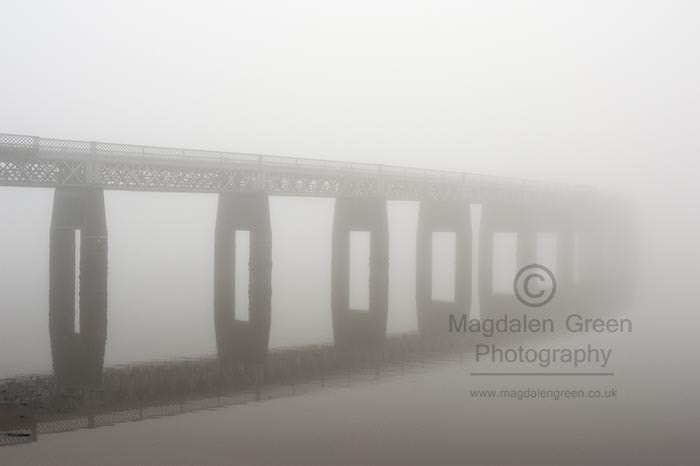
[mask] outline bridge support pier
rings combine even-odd
[[[575,252],[576,248],[575,239],[575,232],[568,218],[563,225],[559,233],[559,239],[557,253],[557,270],[556,274],[557,284],[557,295],[555,304],[562,308],[565,306],[568,308],[580,304],[575,279]]]
[[[260,191],[249,193],[223,193],[219,195],[215,242],[214,310],[218,357],[221,363],[239,363],[258,366],[265,363],[268,348],[271,319],[271,232],[268,194]],[[235,298],[235,231],[250,231],[249,294],[249,321],[236,319]]]
[[[634,295],[636,279],[636,263],[638,240],[630,206],[624,205],[603,205],[593,204],[580,208],[581,213],[576,224],[580,236],[578,269],[579,273],[579,281],[576,285],[578,301],[586,304],[589,311],[598,309],[602,312],[617,308],[625,303]]]
[[[416,249],[416,296],[419,332],[423,336],[445,335],[448,329],[449,315],[454,313],[458,320],[462,314],[469,314],[472,288],[471,252],[472,242],[470,204],[462,201],[449,202],[429,201],[420,201]],[[455,285],[453,301],[438,301],[433,298],[432,293],[433,273],[432,269],[433,247],[433,236],[434,232],[455,232]]]
[[[336,198],[332,239],[331,302],[335,348],[346,353],[358,348],[371,351],[379,351],[385,342],[388,307],[388,225],[386,200],[382,198]],[[349,301],[350,281],[350,231],[370,231],[369,307],[367,311],[351,309]]]
[[[636,284],[637,280],[639,239],[637,226],[634,219],[635,218],[633,207],[629,205],[621,205],[616,210],[617,220],[614,226],[614,243],[617,247],[615,257],[616,263],[619,264],[616,270],[616,275],[614,283],[617,288],[616,299],[616,304],[620,306],[625,305],[634,298],[636,291]]]
[[[49,281],[49,321],[54,373],[59,384],[63,386],[93,386],[101,384],[107,329],[107,278],[108,244],[103,190],[98,188],[55,188],[50,238]],[[76,232],[79,232],[80,263],[76,265]],[[79,329],[75,328],[76,312],[79,312]],[[76,296],[76,277],[79,281],[79,296]],[[79,278],[75,276],[77,267],[79,272]]]
[[[517,257],[514,273],[527,265],[540,263],[538,251],[538,233],[552,233],[556,235],[556,258],[554,264],[539,264],[551,268],[557,283],[557,289],[554,299],[547,305],[549,309],[562,310],[574,305],[582,297],[574,278],[574,269],[576,221],[570,208],[554,208],[550,206],[508,206],[502,205],[486,205],[482,209],[480,248],[480,297],[482,317],[511,312],[526,310],[513,294],[511,281],[508,285],[508,289],[498,293],[493,292],[494,242],[494,234],[500,232],[517,234]]]
[[[523,311],[523,305],[517,301],[513,293],[512,286],[513,275],[510,279],[508,289],[501,292],[494,292],[494,234],[499,233],[515,233],[517,237],[517,248],[514,274],[521,268],[527,265],[536,263],[537,253],[537,235],[532,223],[529,212],[524,206],[500,204],[484,204],[482,207],[479,252],[479,291],[480,313],[481,318],[494,317],[518,310]]]
[[[543,206],[531,208],[529,215],[531,225],[538,230],[534,233],[556,233],[556,259],[552,270],[556,280],[557,288],[555,296],[551,302],[546,305],[549,310],[560,311],[570,311],[577,301],[574,279],[575,235],[574,218],[572,213],[576,208],[568,207]],[[535,263],[541,262],[535,255]],[[537,245],[537,237],[535,237],[535,245]],[[547,266],[549,264],[540,264]]]

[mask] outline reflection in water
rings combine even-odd
[[[571,346],[591,342],[615,347],[614,378],[476,378],[469,375],[475,369],[486,371],[501,368],[475,361],[472,352],[384,367],[378,377],[371,366],[352,372],[349,383],[346,374],[263,388],[260,404],[251,389],[229,398],[204,398],[190,404],[172,403],[140,412],[134,410],[121,412],[122,419],[96,418],[95,423],[115,423],[140,417],[169,416],[75,432],[41,436],[39,442],[0,449],[1,464],[344,464],[440,464],[485,465],[694,464],[693,448],[699,424],[691,404],[699,385],[690,374],[680,379],[654,351],[664,338],[650,330],[655,315],[635,308],[635,333],[624,335],[583,336],[530,340],[528,344],[544,346],[565,342]],[[473,397],[472,390],[530,389],[618,389],[617,399],[486,399]],[[680,338],[669,351],[692,343]],[[664,381],[673,374],[678,384],[670,388]],[[680,313],[691,312],[679,301],[674,303]],[[663,418],[666,428],[658,429]]]
[[[237,364],[226,365],[213,358],[175,361],[109,368],[104,373],[101,384],[97,386],[64,386],[54,376],[33,376],[2,381],[0,387],[1,401],[8,408],[0,412],[0,431],[7,434],[0,440],[0,444],[13,444],[25,437],[19,433],[29,424],[32,439],[36,439],[37,432],[43,434],[98,427],[119,422],[142,420],[153,417],[178,414],[194,410],[215,408],[253,400],[257,401],[297,393],[297,385],[304,384],[325,386],[331,379],[340,378],[350,380],[363,372],[369,371],[377,376],[408,364],[445,357],[464,350],[464,341],[453,339],[446,341],[425,340],[414,334],[389,336],[381,354],[366,351],[340,352],[331,345],[319,345],[271,352],[264,367]]]

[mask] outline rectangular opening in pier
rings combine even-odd
[[[541,232],[537,234],[537,263],[549,269],[555,276],[557,275],[558,247],[558,235],[554,232]]]
[[[371,235],[369,231],[350,231],[349,242],[349,303],[349,308],[353,310],[369,311],[369,290],[370,268],[370,247]]]
[[[234,255],[235,259],[234,282],[234,311],[235,319],[239,321],[249,321],[249,296],[250,274],[249,268],[250,256],[250,231],[246,230],[236,230],[234,233]]]
[[[74,313],[73,326],[74,333],[79,334],[80,332],[80,271],[81,249],[81,230],[77,228],[74,232],[74,300]]]
[[[495,294],[513,294],[513,282],[517,269],[517,249],[518,235],[514,232],[495,232],[493,236],[492,292]]]
[[[456,232],[433,232],[432,235],[431,295],[433,301],[455,302],[456,249]]]

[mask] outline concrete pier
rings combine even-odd
[[[388,307],[388,273],[389,267],[388,246],[389,242],[386,200],[382,198],[347,198],[341,197],[336,199],[332,236],[331,301],[334,340],[336,348],[340,351],[360,350],[379,351],[385,341]],[[369,297],[369,310],[351,309],[349,300],[350,284],[350,231],[366,231],[370,232]]]
[[[576,219],[576,228],[580,237],[579,254],[579,282],[575,285],[576,302],[584,302],[591,308],[606,310],[620,306],[635,293],[636,263],[639,245],[632,207],[622,204],[589,203],[580,207]]]
[[[529,210],[529,223],[535,231],[535,244],[537,248],[537,234],[556,234],[556,258],[552,266],[557,285],[556,295],[547,306],[551,309],[558,310],[568,309],[575,304],[574,278],[575,272],[574,267],[576,226],[575,219],[575,210],[568,206],[543,206]],[[538,255],[536,250],[535,262],[539,263]]]
[[[466,201],[443,202],[437,201],[421,201],[419,208],[416,249],[416,298],[418,317],[418,329],[422,336],[446,335],[450,313],[460,315],[470,311],[472,287],[472,240],[470,206]],[[432,268],[433,250],[433,236],[434,232],[455,232],[455,285],[453,301],[438,301],[432,296],[433,274]]]
[[[259,365],[265,362],[268,347],[271,318],[271,273],[272,269],[271,254],[271,233],[268,195],[264,192],[253,193],[223,193],[219,195],[217,219],[215,235],[215,257],[214,310],[218,357],[223,364],[242,363],[252,365]],[[249,294],[249,321],[236,319],[235,298],[235,231],[250,231]]]
[[[479,296],[481,317],[494,317],[510,312],[522,310],[522,306],[515,297],[512,290],[512,286],[502,293],[494,292],[494,234],[499,233],[515,233],[517,237],[517,247],[515,272],[526,265],[536,263],[537,253],[537,238],[535,226],[531,217],[532,211],[527,207],[522,205],[493,203],[482,205],[479,252]]]
[[[49,282],[49,311],[50,333],[54,372],[59,384],[72,386],[97,385],[101,384],[107,329],[107,234],[103,190],[96,188],[57,188],[55,192],[50,237]],[[80,263],[76,265],[76,233],[80,239]],[[76,312],[79,312],[79,328],[75,328]],[[79,273],[79,282],[76,287],[76,267]],[[76,288],[80,291],[76,297]]]

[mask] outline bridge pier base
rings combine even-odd
[[[331,302],[335,348],[346,354],[358,349],[377,352],[382,349],[385,340],[388,308],[388,225],[386,200],[382,198],[336,198],[332,238],[331,284]],[[350,284],[350,231],[370,231],[369,309],[365,311],[350,308],[349,298]]]
[[[454,313],[458,321],[462,314],[469,314],[472,288],[471,251],[472,242],[470,204],[462,201],[449,202],[429,201],[421,201],[419,208],[416,249],[416,298],[418,317],[418,328],[421,336],[445,335],[448,331],[449,315]],[[455,285],[453,301],[439,301],[432,298],[432,282],[433,232],[455,232]]]
[[[251,366],[258,366],[265,363],[268,348],[271,319],[271,232],[268,193],[262,192],[247,193],[223,193],[219,195],[215,242],[214,310],[217,347],[219,361],[227,365],[239,363]],[[249,321],[236,319],[235,298],[235,231],[250,231],[249,294]]]
[[[101,385],[107,329],[107,278],[108,244],[103,190],[96,188],[57,188],[55,192],[50,237],[49,282],[49,323],[54,373],[59,384],[63,386],[94,386]],[[76,232],[80,234],[80,263],[76,265]],[[79,329],[75,328],[76,312],[79,312]],[[79,280],[79,296],[76,296],[76,277]],[[75,276],[77,267],[80,277]]]

